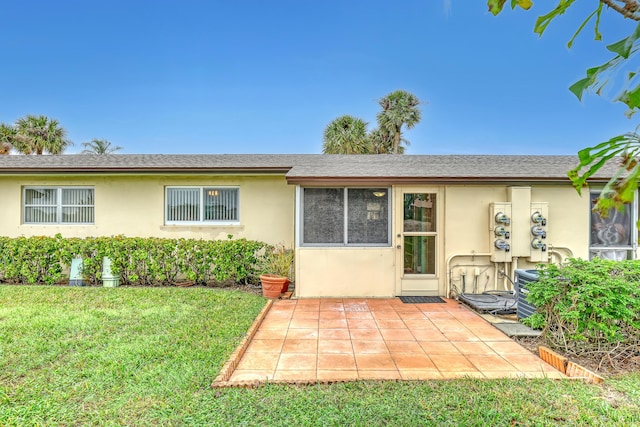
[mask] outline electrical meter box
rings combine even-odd
[[[530,247],[530,253],[529,260],[532,262],[547,262],[548,260],[547,244],[548,214],[548,203],[544,202],[532,202],[530,212],[530,238],[531,242]]]
[[[495,202],[490,204],[489,209],[489,235],[491,259],[492,262],[511,262],[511,230],[512,214],[511,203],[507,202]]]

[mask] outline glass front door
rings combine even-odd
[[[400,279],[400,295],[438,295],[438,219],[439,199],[437,190],[417,189],[404,189],[398,192],[400,197],[398,214],[395,218],[401,217],[402,223],[397,225],[398,232],[396,246],[399,253],[401,269],[399,273]]]

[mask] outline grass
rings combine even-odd
[[[572,381],[530,380],[469,380],[418,382],[359,382],[340,384],[303,386],[269,385],[256,389],[210,389],[211,383],[264,304],[261,297],[240,292],[200,288],[87,288],[0,286],[0,425],[375,425],[631,425],[640,423],[640,373],[609,380],[604,388]]]

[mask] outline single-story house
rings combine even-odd
[[[593,200],[617,167],[609,164],[590,180],[590,187],[579,196],[565,174],[578,163],[574,156],[456,155],[117,155],[0,156],[0,236],[62,235],[66,237],[106,236],[115,235],[221,239],[229,235],[295,247],[296,291],[297,297],[388,297],[406,295],[449,295],[454,291],[478,292],[510,288],[514,270],[575,257],[637,258],[637,202],[621,212],[614,212],[605,219],[592,212]]]

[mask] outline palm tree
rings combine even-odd
[[[60,126],[58,121],[42,115],[38,116],[28,115],[23,118],[18,119],[12,129],[16,132],[12,135],[10,143],[17,151],[24,154],[34,154],[41,155],[46,152],[52,154],[62,154],[66,148],[73,144],[66,137],[66,130]]]
[[[391,93],[378,101],[383,110],[377,114],[377,119],[380,129],[387,133],[393,141],[393,153],[398,155],[400,144],[402,141],[402,130],[403,124],[408,130],[416,125],[421,119],[421,112],[418,107],[420,103],[419,99],[414,95],[408,92],[402,90],[398,90]]]
[[[369,138],[370,152],[373,154],[393,154],[394,147],[393,140],[389,134],[384,130],[380,128],[376,128],[369,133]],[[404,146],[400,145],[398,148],[398,154],[404,154],[405,150]],[[411,144],[406,139],[402,138],[401,142],[407,145]]]
[[[370,153],[369,142],[366,129],[367,123],[360,119],[349,115],[343,115],[330,122],[326,127],[323,136],[323,153],[328,154],[366,154]]]
[[[90,142],[85,142],[81,144],[86,148],[82,152],[82,154],[100,154],[98,155],[107,154],[112,154],[115,152],[123,149],[123,147],[117,146],[112,145],[110,141],[103,139],[97,139],[93,138]]]
[[[8,155],[13,147],[11,142],[15,134],[15,130],[11,127],[4,124],[5,123],[0,123],[0,155]]]

